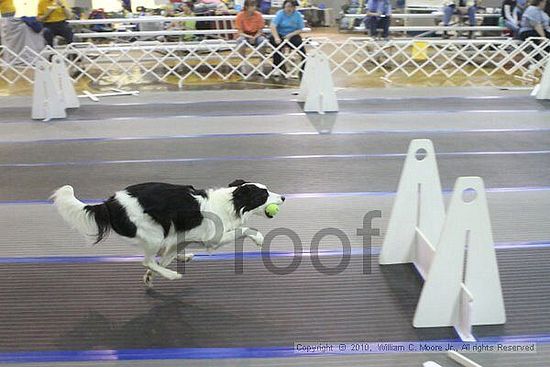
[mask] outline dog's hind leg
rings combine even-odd
[[[157,253],[157,249],[147,248],[145,251],[145,256],[143,261],[143,265],[149,270],[162,276],[170,280],[181,279],[182,275],[161,265],[157,263],[155,256]],[[146,272],[144,278],[144,282],[147,286],[151,286],[152,280],[152,273]]]
[[[184,248],[190,243],[184,243],[179,246],[175,245],[168,245],[164,247],[161,251],[159,265],[162,267],[166,267],[171,264],[176,257],[181,261],[188,262],[193,258],[193,254],[178,254],[178,249],[183,247]],[[147,270],[144,276],[144,282],[147,286],[151,287],[154,276],[154,272],[151,270]]]
[[[158,263],[162,267],[166,267],[172,262],[176,255],[176,250],[172,249],[174,248],[166,246],[161,250],[157,254],[160,259]],[[145,284],[151,288],[154,275],[155,273],[149,268],[144,275],[143,279]]]
[[[144,275],[143,277],[143,281],[146,286],[150,288],[152,288],[153,284],[153,280],[154,274],[151,270],[147,270]]]
[[[177,257],[178,261],[185,262],[189,262],[193,259],[194,255],[195,254],[189,253],[185,253],[181,254],[178,254]]]
[[[182,274],[180,274],[175,271],[166,268],[158,264],[154,259],[150,260],[144,260],[143,264],[150,270],[170,280],[180,279],[182,278]]]
[[[171,264],[174,259],[176,258],[177,254],[177,246],[175,245],[169,245],[171,246],[166,246],[162,255],[161,256],[159,263],[161,266],[165,267]]]
[[[178,261],[184,262],[188,262],[192,260],[194,256],[194,254],[192,253],[186,253],[185,248],[191,244],[193,242],[185,242],[180,244],[179,244],[177,248],[179,250],[183,250],[183,253],[178,253],[176,254]]]

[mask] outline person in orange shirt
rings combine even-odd
[[[0,16],[1,14],[3,18],[13,17],[15,15],[16,9],[13,3],[13,0],[0,0]]]
[[[255,0],[245,0],[245,1],[242,11],[236,16],[235,25],[238,31],[237,48],[238,52],[244,57],[246,47],[243,45],[246,43],[254,47],[261,46],[266,40],[262,33],[265,23],[264,19],[261,13],[256,10],[256,4]]]
[[[65,0],[40,0],[38,4],[38,9],[37,20],[44,24],[44,29],[43,34],[46,41],[49,46],[53,46],[53,40],[55,36],[62,36],[68,44],[73,42],[73,32],[66,20],[71,18],[72,14],[70,10],[66,5]]]

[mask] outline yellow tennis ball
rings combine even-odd
[[[273,203],[271,204],[270,204],[265,208],[265,212],[268,217],[274,217],[279,211],[280,210],[279,205]]]

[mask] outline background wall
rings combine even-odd
[[[103,8],[107,11],[117,11],[122,9],[121,4],[119,0],[66,0],[70,7],[77,6],[85,8]],[[38,0],[15,0],[14,4],[17,10],[17,16],[32,16],[36,15]],[[132,0],[132,5],[134,8],[138,6],[144,6],[148,8],[153,8],[170,2],[167,0]]]
[[[90,7],[95,8],[103,8],[107,11],[116,11],[121,10],[120,0],[66,0],[70,6],[78,6],[86,8]],[[17,9],[17,15],[20,16],[25,15],[29,16],[36,15],[36,11],[38,0],[15,0],[14,3]],[[318,5],[322,3],[328,8],[333,8],[333,18],[337,16],[340,10],[342,5],[347,4],[349,0],[310,0],[313,5]],[[134,8],[141,5],[149,8],[153,8],[159,5],[168,3],[168,0],[132,0],[132,5]],[[486,7],[500,7],[503,0],[481,0],[482,5]],[[395,7],[396,0],[391,0]],[[420,0],[410,0],[418,2]],[[439,0],[442,2],[445,0]]]

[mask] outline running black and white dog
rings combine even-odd
[[[87,205],[76,198],[72,187],[67,185],[58,189],[52,196],[55,206],[65,221],[85,236],[97,243],[104,239],[111,230],[120,235],[134,240],[143,248],[144,256],[143,265],[148,269],[144,277],[145,284],[151,286],[154,272],[170,280],[180,279],[182,275],[166,267],[176,258],[185,262],[192,259],[193,254],[177,255],[178,248],[193,243],[201,243],[206,246],[218,247],[219,245],[233,241],[240,236],[247,236],[259,246],[263,245],[263,234],[244,226],[247,219],[253,214],[267,217],[266,208],[269,204],[282,204],[286,197],[270,192],[265,185],[236,180],[226,188],[200,190],[193,187],[161,183],[146,183],[130,186],[116,193],[103,203],[96,205]],[[157,262],[157,255],[161,256]]]

